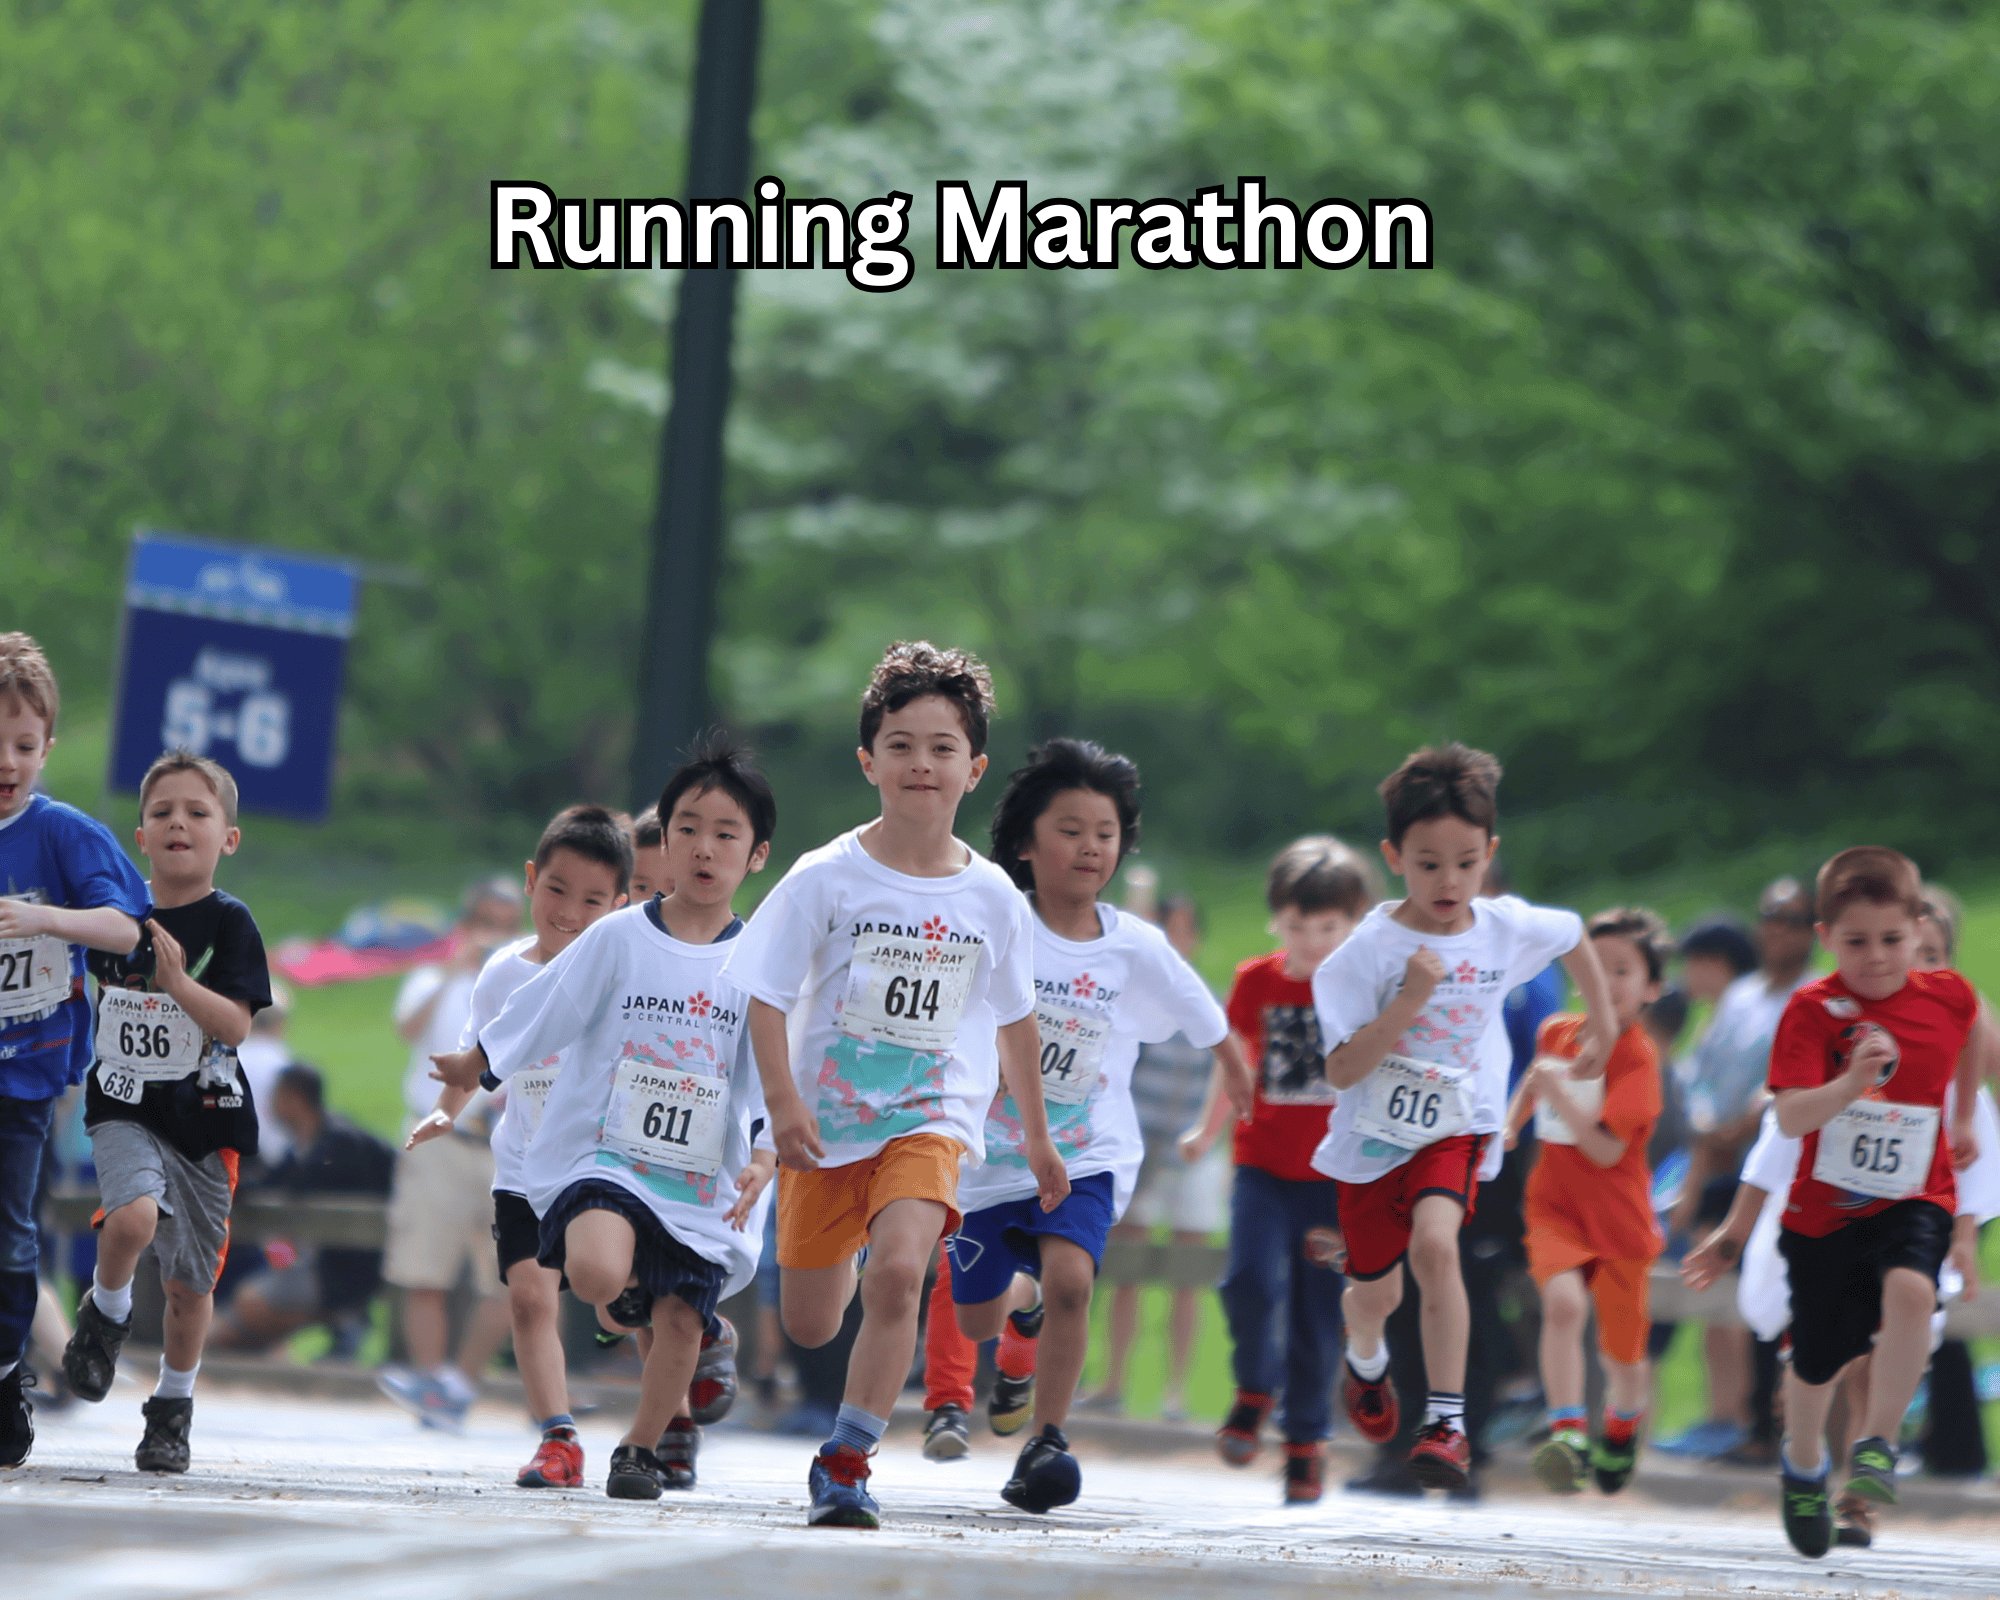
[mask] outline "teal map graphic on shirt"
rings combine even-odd
[[[817,1113],[823,1138],[836,1143],[873,1143],[920,1131],[946,1119],[945,1080],[951,1057],[945,1053],[916,1051],[900,1045],[836,1034],[825,1050],[819,1071]]]

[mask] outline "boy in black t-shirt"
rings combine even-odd
[[[95,956],[90,964],[99,986],[95,1061],[87,1084],[85,1111],[102,1198],[98,1263],[63,1360],[65,1375],[80,1398],[97,1402],[107,1395],[131,1321],[133,1273],[146,1245],[155,1246],[167,1300],[160,1380],[144,1407],[145,1429],[135,1460],[142,1471],[187,1471],[193,1386],[213,1311],[213,1288],[227,1254],[230,1210],[241,1158],[257,1152],[257,1117],[235,1050],[272,997],[262,938],[247,907],[213,886],[218,860],[239,847],[236,785],[223,766],[180,750],[157,759],[141,782],[138,844],[151,866],[154,909],[138,948],[127,957]]]

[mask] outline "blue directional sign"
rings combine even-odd
[[[356,612],[358,576],[345,564],[260,548],[224,545],[141,529],[134,535],[125,598],[122,658],[111,755],[111,788],[134,793],[150,763],[166,749],[183,748],[221,761],[236,780],[243,809],[317,821],[326,816],[346,647]]]

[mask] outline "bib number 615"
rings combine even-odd
[[[1900,1139],[1888,1136],[1871,1136],[1863,1134],[1856,1137],[1850,1155],[1851,1164],[1854,1170],[1888,1176],[1896,1174],[1901,1167]]]

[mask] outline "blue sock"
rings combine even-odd
[[[564,1412],[549,1417],[542,1422],[542,1430],[545,1434],[558,1428],[566,1428],[574,1430],[574,1418],[570,1413]]]
[[[1780,1454],[1783,1471],[1796,1479],[1817,1482],[1822,1482],[1828,1477],[1831,1462],[1826,1463],[1816,1472],[1804,1472],[1796,1467],[1789,1455],[1789,1441],[1785,1441],[1781,1446]]]
[[[872,1454],[886,1432],[887,1418],[878,1417],[852,1404],[843,1404],[839,1410],[834,1428],[828,1441],[829,1445],[849,1445],[865,1454]]]

